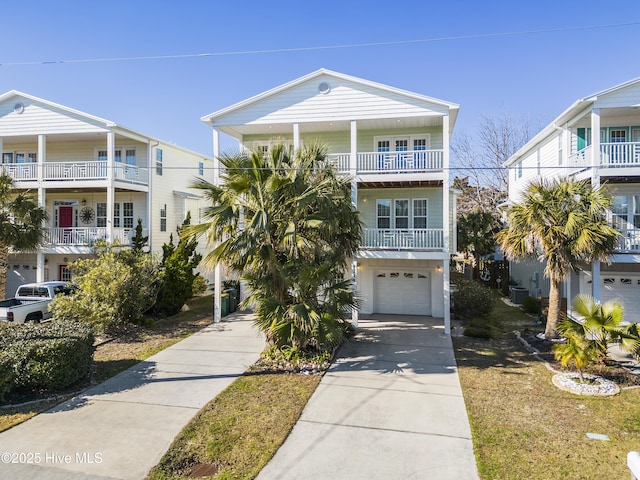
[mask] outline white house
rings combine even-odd
[[[588,293],[603,301],[619,297],[625,304],[625,320],[640,322],[640,209],[640,78],[613,87],[577,100],[507,161],[505,165],[509,170],[509,199],[514,202],[520,200],[522,191],[532,179],[570,177],[577,179],[588,179],[596,186],[605,184],[613,198],[613,206],[609,221],[623,234],[609,264],[585,265],[564,284],[564,296],[570,300],[578,293]],[[531,295],[548,293],[548,282],[542,275],[543,265],[533,262],[512,265],[511,275],[522,285],[529,288]]]
[[[92,255],[94,241],[101,239],[129,244],[140,218],[152,252],[159,252],[190,210],[194,224],[199,221],[199,192],[188,187],[195,177],[213,178],[212,159],[131,130],[110,121],[16,91],[0,94],[0,167],[13,177],[15,188],[33,192],[48,215],[44,244],[34,253],[14,253],[10,255],[7,282],[8,295],[24,282],[71,279],[68,264],[74,260]]]
[[[305,143],[318,139],[325,144],[339,171],[352,177],[352,198],[364,223],[362,247],[352,262],[357,288],[364,301],[360,313],[389,313],[443,317],[446,333],[450,332],[449,262],[450,252],[455,251],[455,196],[449,188],[449,144],[459,105],[324,69],[312,73],[201,118],[213,128],[214,159],[220,155],[220,132],[237,139],[241,147],[256,150],[268,148],[273,142],[284,140],[296,149]],[[358,312],[353,312],[356,323]]]

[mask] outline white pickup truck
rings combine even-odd
[[[67,295],[73,293],[73,288],[68,283],[60,281],[52,281],[48,282],[36,283],[21,285],[17,290],[14,298],[6,299],[0,301],[0,321],[5,321],[13,323],[22,323],[32,321],[36,323],[51,317],[49,310],[49,305],[55,296],[61,294]]]

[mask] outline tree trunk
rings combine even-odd
[[[558,337],[557,330],[557,323],[560,318],[561,306],[560,292],[561,282],[553,280],[550,283],[549,302],[549,306],[545,331],[545,336],[548,338],[554,339]]]
[[[8,265],[9,247],[1,242],[0,243],[0,299],[6,299],[6,281],[7,279]]]

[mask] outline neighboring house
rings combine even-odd
[[[360,313],[381,313],[436,316],[443,318],[446,333],[450,332],[449,253],[455,251],[455,196],[449,188],[449,146],[451,133],[458,113],[458,105],[324,69],[320,70],[201,118],[213,127],[214,159],[220,154],[220,132],[236,138],[242,148],[263,151],[275,142],[282,141],[296,149],[308,142],[319,140],[325,144],[339,171],[352,177],[352,197],[364,223],[362,246],[352,264],[353,275],[363,302]],[[353,312],[356,323],[358,312]]]
[[[509,200],[516,203],[529,182],[540,177],[548,179],[563,177],[590,180],[594,186],[606,184],[614,201],[609,221],[622,233],[619,243],[608,264],[585,265],[564,284],[564,296],[571,300],[579,293],[589,293],[603,302],[618,297],[625,303],[625,320],[640,322],[640,210],[640,82],[639,78],[578,100],[567,109],[508,160],[505,165],[509,170]],[[512,264],[511,276],[529,290],[531,295],[548,295],[549,281],[543,277],[543,264],[536,262]]]
[[[94,253],[93,244],[100,239],[129,245],[140,218],[152,252],[162,252],[162,247],[190,210],[194,222],[199,222],[199,192],[188,187],[195,177],[212,177],[212,159],[128,129],[106,120],[17,91],[11,91],[0,96],[0,168],[13,176],[15,189],[32,191],[48,215],[44,243],[35,253],[11,253],[7,278],[7,293],[14,292],[18,285],[26,282],[70,279],[69,263],[79,258],[86,258]]]

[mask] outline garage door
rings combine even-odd
[[[601,301],[604,302],[614,299],[620,299],[625,307],[624,323],[640,322],[640,278],[636,276],[629,276],[623,275],[619,276],[609,275],[602,275],[601,288]]]
[[[378,271],[375,278],[375,312],[380,313],[414,315],[431,315],[430,279],[427,271],[396,269],[398,270],[391,270]]]

